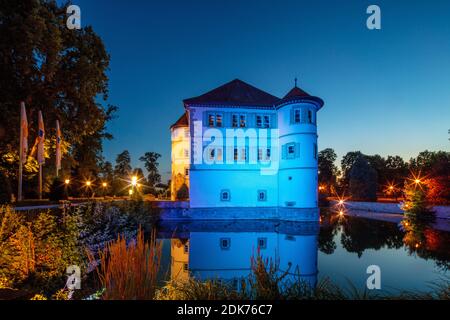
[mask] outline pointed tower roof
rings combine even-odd
[[[318,97],[312,96],[302,89],[297,86],[297,80],[296,78],[294,88],[293,88],[277,103],[277,107],[278,106],[291,102],[298,101],[310,101],[314,102],[319,105],[317,106],[320,108],[324,105],[324,101],[320,98]]]
[[[236,79],[197,97],[186,99],[183,101],[185,106],[194,105],[211,105],[216,106],[220,105],[241,106],[250,106],[273,107],[280,99],[249,84],[238,79]]]

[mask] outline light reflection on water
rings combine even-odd
[[[322,215],[321,223],[265,221],[212,221],[162,222],[158,228],[158,236],[164,243],[162,262],[170,279],[187,280],[190,276],[200,280],[219,279],[237,286],[251,271],[251,260],[259,251],[262,257],[269,259],[278,265],[281,272],[287,271],[289,275],[286,279],[295,280],[300,275],[301,280],[314,287],[322,277],[328,277],[334,282],[345,288],[350,282],[359,289],[364,291],[368,275],[365,271],[369,265],[378,265],[381,269],[382,292],[394,292],[398,290],[421,291],[429,291],[431,282],[448,282],[450,261],[450,233],[440,232],[427,228],[423,229],[420,248],[411,244],[411,234],[406,234],[394,223],[351,217],[340,218],[330,214]]]

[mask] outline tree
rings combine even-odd
[[[160,154],[153,152],[146,152],[139,160],[143,162],[146,169],[148,173],[147,180],[149,187],[150,187],[154,188],[157,183],[161,182],[161,176],[159,173],[158,167],[159,165],[158,160],[161,156]]]
[[[422,152],[414,159],[410,159],[410,171],[425,177],[427,188],[427,196],[428,200],[435,204],[450,204],[450,152],[441,151],[431,152],[426,150]]]
[[[418,183],[407,181],[405,183],[405,200],[403,204],[402,208],[406,213],[407,218],[417,222],[429,221],[433,219],[434,215],[427,200],[427,185],[424,183]]]
[[[116,162],[114,170],[114,175],[124,178],[128,177],[131,173],[132,170],[131,165],[131,159],[130,154],[128,150],[124,150],[122,153],[118,154],[116,158]]]
[[[320,185],[325,185],[326,190],[329,195],[336,184],[337,175],[339,174],[339,171],[335,164],[337,156],[334,150],[330,148],[328,148],[319,152],[318,157],[318,168],[319,172],[318,177]]]
[[[189,189],[186,184],[183,184],[179,189],[176,194],[176,200],[185,200],[189,199]]]
[[[366,158],[361,154],[356,160],[351,169],[349,173],[349,189],[352,199],[358,200],[371,201],[376,201],[377,197],[376,195],[377,189],[377,174],[376,170],[372,168]]]
[[[386,177],[387,183],[392,183],[395,185],[402,183],[405,178],[408,174],[408,164],[399,156],[388,156],[386,159],[385,163],[386,167]]]
[[[17,162],[4,162],[4,158],[18,158],[19,122],[20,112],[19,103],[24,100],[27,106],[30,140],[31,146],[37,135],[37,112],[42,109],[46,130],[46,157],[51,160],[47,162],[45,169],[50,173],[54,172],[54,156],[55,120],[60,120],[63,139],[63,171],[75,166],[75,171],[81,175],[85,174],[84,168],[94,172],[101,150],[102,139],[113,138],[106,130],[106,124],[113,116],[117,108],[107,104],[108,92],[108,79],[107,74],[110,58],[101,40],[90,27],[85,27],[80,30],[69,30],[66,26],[66,7],[50,0],[25,0],[21,1],[2,1],[0,8],[0,101],[0,134],[5,133],[0,140],[0,164],[16,185]],[[24,171],[26,180],[36,174],[32,166],[27,166]]]
[[[344,190],[348,190],[349,186],[349,174],[351,169],[353,165],[360,156],[365,156],[359,151],[351,151],[353,152],[348,152],[343,158],[341,161],[342,180],[340,182],[341,186]]]

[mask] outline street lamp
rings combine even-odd
[[[107,187],[107,183],[105,182],[103,182],[102,185],[105,189]]]
[[[137,176],[133,176],[131,180],[131,184],[132,186],[136,186],[137,184],[137,180],[138,180]]]
[[[69,185],[70,181],[69,179],[65,179],[64,183],[67,185]]]
[[[86,186],[89,187],[91,186],[91,181],[86,181]]]

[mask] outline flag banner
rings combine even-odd
[[[43,120],[42,113],[43,112],[39,111],[38,118],[39,125],[38,136],[38,141],[39,139],[38,145],[37,160],[40,165],[44,164],[45,163],[44,152],[44,147],[45,135],[44,124]]]
[[[28,142],[28,124],[26,112],[25,103],[21,101],[21,136],[22,142],[21,140],[22,150],[20,150],[20,154],[21,158],[20,158],[23,164],[27,162]]]
[[[61,169],[61,134],[59,122],[60,121],[56,120],[56,169],[59,170]]]

